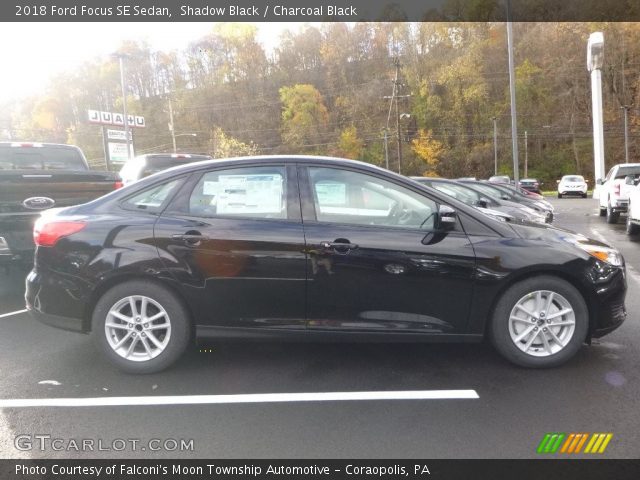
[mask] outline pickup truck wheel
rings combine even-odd
[[[92,337],[99,350],[118,368],[128,373],[145,374],[158,372],[167,368],[179,358],[186,348],[190,339],[190,325],[188,313],[183,305],[173,292],[156,283],[136,280],[122,283],[108,290],[97,302],[92,317]]]
[[[588,310],[584,299],[577,289],[561,278],[544,275],[524,280],[513,285],[498,300],[491,320],[489,336],[494,346],[506,359],[520,366],[531,368],[545,368],[558,366],[566,362],[578,352],[585,340],[588,332],[589,318]]]
[[[618,223],[620,213],[618,212],[614,212],[610,204],[608,204],[606,211],[606,222],[609,224],[614,224]]]
[[[627,214],[626,223],[626,231],[627,235],[634,235],[640,232],[640,227],[632,221],[631,213],[630,212]]]

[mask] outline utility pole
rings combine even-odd
[[[391,96],[383,96],[384,99],[389,99],[390,101],[385,134],[385,150],[387,161],[387,169],[388,167],[388,157],[386,132],[389,128],[391,113],[395,103],[396,128],[397,138],[398,173],[401,174],[402,170],[402,137],[400,129],[400,122],[401,116],[406,114],[400,114],[398,102],[399,98],[408,98],[412,96],[410,94],[404,95],[399,95],[399,89],[401,85],[399,80],[400,62],[397,56],[394,60],[395,72],[395,77],[393,83],[393,90]]]
[[[528,178],[528,133],[529,132],[525,131],[525,137],[524,135],[525,141],[525,154],[524,173],[524,178]]]
[[[625,159],[625,163],[629,163],[629,149],[628,126],[628,113],[631,108],[628,104],[621,107],[624,111],[624,139]]]
[[[389,162],[388,141],[388,128],[384,128],[384,139],[385,159],[385,167],[388,171],[389,169]]]
[[[173,149],[173,153],[177,153],[176,137],[175,132],[174,120],[172,104],[171,98],[169,96],[168,100],[169,106],[169,116],[170,118],[169,129],[171,133],[172,139]]]
[[[498,164],[497,143],[497,117],[494,116],[492,119],[493,121],[493,131],[494,153],[494,175],[498,175]]]
[[[511,125],[513,165],[514,182],[517,186],[519,179],[518,141],[517,134],[517,118],[516,105],[515,82],[513,43],[513,32],[511,18],[511,13],[510,0],[507,0],[507,29],[508,51],[509,77],[511,112]]]

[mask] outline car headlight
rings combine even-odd
[[[623,258],[620,252],[614,248],[610,248],[592,244],[584,243],[577,242],[576,245],[588,253],[592,256],[604,262],[614,266],[623,266]]]

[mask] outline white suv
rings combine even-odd
[[[635,187],[634,180],[640,177],[640,163],[616,164],[608,173],[604,180],[598,180],[599,200],[599,206],[600,216],[607,216],[607,223],[617,223],[621,212],[627,212],[629,201],[629,196],[631,192]]]
[[[564,175],[558,184],[557,192],[558,198],[569,195],[579,195],[583,198],[587,198],[587,189],[588,191],[587,182],[582,175]]]

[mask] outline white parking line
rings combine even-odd
[[[16,311],[3,314],[0,314],[0,318],[3,318],[19,314],[24,313],[28,311],[27,309],[23,309],[23,310]]]
[[[10,399],[0,399],[0,408],[59,407],[130,406],[169,405],[233,404],[252,403],[314,402],[341,401],[401,400],[478,399],[480,398],[475,390],[420,390],[418,391],[378,391],[344,392],[288,393],[213,395],[146,396],[115,397],[73,398]]]

